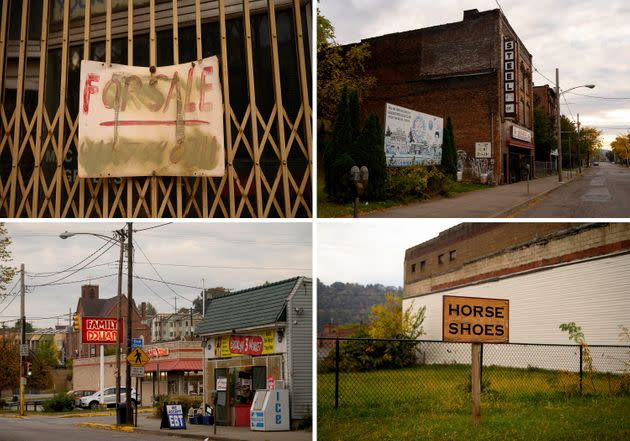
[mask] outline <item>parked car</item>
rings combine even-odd
[[[75,398],[74,399],[75,407],[80,407],[80,398],[92,395],[98,391],[92,390],[72,390],[67,393]]]
[[[95,409],[99,407],[100,403],[101,395],[100,390],[91,395],[82,397],[80,397],[80,408],[88,408]],[[114,407],[116,403],[116,387],[105,388],[103,395],[103,403],[108,407]],[[131,392],[132,406],[138,406],[138,401],[135,388],[131,388]],[[126,401],[126,388],[122,387],[121,390],[120,399],[121,403]]]

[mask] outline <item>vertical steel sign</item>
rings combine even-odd
[[[515,69],[516,65],[515,56],[515,41],[507,38],[503,43],[503,76],[504,117],[516,117],[516,74]]]

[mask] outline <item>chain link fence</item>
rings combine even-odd
[[[470,399],[471,379],[471,345],[466,343],[449,343],[433,341],[353,338],[318,338],[318,406],[322,409],[346,407],[359,408],[377,408],[385,405],[405,407],[410,404],[430,411],[438,409],[442,411],[467,406]],[[630,346],[603,345],[583,347],[576,345],[510,343],[512,344],[482,344],[482,392],[488,400],[537,400],[582,394],[601,395],[630,393]]]

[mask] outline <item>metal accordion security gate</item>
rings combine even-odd
[[[311,37],[312,5],[311,0],[22,0],[2,0],[0,28],[0,217],[31,218],[51,217],[74,218],[277,217],[312,217],[312,138]],[[148,177],[84,179],[77,176],[79,68],[81,59],[140,66],[161,66],[198,60],[211,55],[218,55],[223,99],[225,173],[223,177]]]

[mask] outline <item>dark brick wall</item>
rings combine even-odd
[[[405,284],[410,283],[453,270],[461,267],[466,263],[527,242],[554,232],[564,230],[577,225],[573,223],[464,223],[443,232],[436,238],[406,250],[405,257]],[[457,252],[454,260],[450,260],[450,253],[453,249]],[[442,265],[438,263],[438,257],[441,253],[444,257]],[[422,260],[426,262],[423,271],[420,264]],[[412,264],[416,264],[416,271],[412,272]]]

